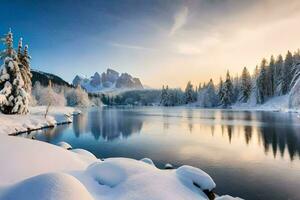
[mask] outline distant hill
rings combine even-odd
[[[71,87],[73,86],[58,76],[53,74],[40,71],[36,70],[31,70],[32,76],[32,83],[33,87],[34,85],[37,81],[41,83],[41,85],[46,86],[48,86],[49,80],[51,80],[52,84],[62,86]]]
[[[120,73],[116,71],[108,68],[105,72],[101,73],[101,75],[97,72],[95,72],[95,74],[89,78],[80,77],[79,75],[75,76],[72,83],[75,87],[79,85],[83,88],[88,92],[91,93],[114,92],[132,90],[138,89],[142,89],[144,88],[139,78],[132,77],[130,74],[126,73],[118,74]]]

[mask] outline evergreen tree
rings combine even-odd
[[[245,66],[242,72],[241,81],[241,96],[242,94],[241,98],[242,102],[247,102],[249,100],[251,93],[252,88],[251,77],[249,72]]]
[[[216,94],[215,87],[212,79],[211,78],[206,88],[205,97],[205,107],[212,107],[216,106],[218,102],[218,98]]]
[[[223,85],[223,98],[221,100],[223,106],[226,107],[230,106],[233,102],[233,86],[232,81],[230,76],[229,71],[227,71],[226,78],[226,79]]]
[[[5,38],[6,49],[2,55],[5,56],[4,63],[1,68],[0,75],[0,89],[1,87],[0,96],[0,109],[3,113],[8,114],[25,114],[29,112],[28,108],[29,100],[29,94],[25,91],[26,84],[22,77],[22,72],[20,69],[20,62],[18,57],[16,53],[13,48],[13,35],[11,31],[9,31]]]
[[[267,67],[267,63],[266,59],[263,59],[261,63],[259,75],[257,79],[257,86],[258,92],[257,103],[264,103],[268,95],[268,84]]]
[[[238,75],[236,75],[232,81],[233,85],[233,96],[232,103],[233,103],[237,101],[240,95],[241,88],[240,81]]]
[[[283,67],[282,74],[282,94],[287,94],[290,88],[290,84],[293,77],[292,71],[293,65],[293,57],[290,51],[288,51],[287,55],[286,55]]]
[[[273,96],[275,92],[275,74],[274,76],[275,72],[275,60],[273,56],[273,54],[270,59],[268,70],[267,72],[268,76],[269,83],[268,84],[268,96]]]
[[[31,94],[32,82],[31,83],[32,75],[30,69],[30,57],[28,54],[28,45],[25,45],[23,53],[21,51],[19,54],[19,49],[22,49],[22,39],[20,39],[19,43],[18,52],[19,66],[22,76],[24,83],[24,87],[25,91],[29,94]]]
[[[219,100],[219,102],[223,102],[222,101],[224,94],[223,81],[221,77],[220,76],[220,80],[218,88],[218,93],[217,93]]]
[[[283,66],[283,59],[282,55],[279,55],[276,60],[275,62],[275,66],[274,81],[275,86],[274,90],[275,88],[274,94],[277,95],[281,95],[282,93],[282,78],[283,80],[282,76],[283,72],[282,74]]]
[[[168,85],[165,89],[165,86],[163,86],[161,91],[160,104],[161,105],[165,106],[167,102],[168,94],[168,90],[167,92],[168,88]]]
[[[186,104],[191,103],[196,101],[195,96],[196,96],[194,90],[193,91],[193,86],[190,81],[187,83],[187,85],[185,91],[185,102]]]
[[[292,70],[293,78],[290,85],[290,88],[294,88],[293,87],[299,78],[300,76],[300,51],[298,48],[298,51],[294,53],[293,58],[294,63],[293,66]]]

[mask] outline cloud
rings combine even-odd
[[[154,49],[141,46],[134,45],[130,45],[126,44],[116,43],[112,42],[111,44],[110,42],[111,46],[122,48],[124,48],[136,50],[152,50],[150,51],[154,50]]]
[[[170,31],[169,35],[171,36],[175,34],[177,30],[181,29],[185,24],[186,24],[189,11],[188,7],[185,6],[181,8],[178,13],[175,14],[174,18],[174,22]]]

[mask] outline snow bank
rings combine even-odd
[[[61,142],[57,143],[57,146],[59,146],[67,150],[71,150],[72,148],[73,147],[69,144],[65,142]]]
[[[0,200],[15,199],[47,199],[51,200],[62,199],[100,199],[111,200],[120,199],[124,200],[147,199],[163,200],[165,199],[180,200],[184,199],[195,200],[205,200],[208,198],[202,190],[206,188],[210,190],[216,186],[212,179],[204,172],[199,169],[188,166],[181,167],[176,170],[161,170],[148,163],[137,160],[125,158],[109,158],[102,161],[96,158],[89,152],[81,149],[67,150],[61,147],[38,141],[17,137],[1,135],[0,158],[1,167],[0,174]],[[13,147],[18,147],[15,151]]]
[[[296,110],[291,109],[289,106],[289,95],[282,95],[284,96],[279,96],[271,98],[268,100],[263,104],[242,103],[237,103],[232,106],[232,109],[237,110],[244,110],[263,111],[292,111],[296,112]]]
[[[180,167],[176,170],[176,173],[179,178],[183,183],[189,187],[191,187],[194,185],[199,186],[202,190],[206,190],[211,191],[216,187],[216,185],[213,180],[208,174],[201,170],[197,168],[185,165]]]
[[[40,129],[45,127],[54,126],[61,123],[68,123],[72,122],[72,114],[76,112],[74,108],[68,107],[50,107],[48,114],[46,118],[45,117],[46,106],[39,106],[35,107],[30,107],[30,114],[26,115],[5,115],[0,113],[0,120],[1,124],[0,129],[0,134],[13,134],[19,132],[24,132],[30,130],[35,130]]]
[[[228,195],[226,195],[218,197],[214,200],[243,200],[240,198],[236,197],[232,197]]]
[[[114,200],[118,199],[127,200],[149,199],[162,200],[166,199],[179,200],[185,199],[194,200],[206,200],[207,197],[203,190],[212,190],[216,186],[211,177],[201,170],[190,166],[183,166],[177,169],[163,170],[156,168],[152,160],[148,158],[137,160],[125,158],[109,158],[102,161],[98,159],[91,153],[83,149],[76,149],[68,150],[71,146],[64,142],[59,143],[59,146],[39,141],[18,137],[8,136],[8,133],[24,130],[28,128],[40,128],[50,123],[54,125],[70,118],[73,109],[67,108],[56,108],[50,111],[49,115],[45,120],[44,115],[45,107],[32,108],[30,115],[0,115],[1,124],[0,129],[0,200],[36,199],[59,200],[95,199]],[[68,110],[69,114],[65,115]]]
[[[151,159],[149,158],[144,158],[139,161],[141,161],[153,166],[155,166],[155,165]]]
[[[93,198],[84,186],[74,177],[64,173],[51,173],[45,174],[40,175],[27,179],[23,181],[6,189],[3,195],[0,195],[0,199],[11,200],[22,200],[27,199],[34,200],[38,200],[42,199],[47,200],[74,200],[78,199],[87,200],[93,200]]]

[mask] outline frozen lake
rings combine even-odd
[[[59,126],[52,129],[43,130],[36,133],[36,139],[52,143],[63,141],[70,143],[75,148],[85,148],[101,158],[112,157],[128,157],[138,159],[150,157],[158,167],[163,168],[166,163],[170,163],[176,167],[185,164],[198,167],[210,174],[217,184],[216,193],[221,194],[228,194],[254,200],[264,199],[281,200],[286,199],[293,200],[300,199],[300,119],[294,114],[290,113],[247,111],[213,110],[207,110],[191,108],[148,108],[113,108],[93,109],[74,117],[74,124]]]

